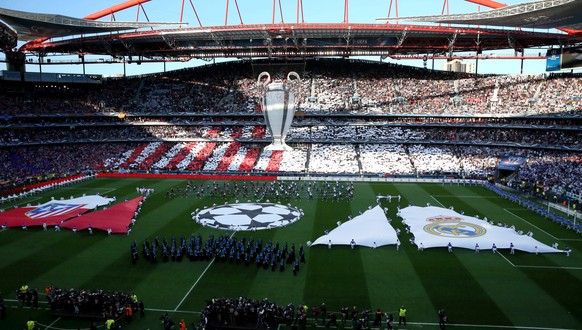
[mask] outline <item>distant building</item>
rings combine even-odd
[[[446,62],[441,66],[441,70],[446,71],[456,72],[471,73],[475,73],[474,63],[466,63],[464,62],[460,59],[455,59]]]

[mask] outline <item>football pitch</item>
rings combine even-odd
[[[235,232],[204,227],[192,220],[191,212],[215,204],[234,203],[236,198],[187,195],[166,196],[171,187],[186,187],[186,179],[130,179],[98,178],[19,200],[18,204],[45,202],[52,198],[97,194],[115,196],[120,201],[137,197],[136,187],[154,188],[155,192],[145,202],[130,235],[108,235],[102,231],[74,233],[65,229],[59,232],[32,227],[25,231],[18,228],[11,228],[0,232],[0,292],[7,305],[7,317],[0,321],[0,330],[24,329],[29,318],[41,324],[40,329],[67,329],[88,328],[91,321],[53,317],[42,295],[39,309],[19,305],[14,292],[24,283],[41,292],[47,287],[114,290],[137,294],[146,306],[145,318],[134,317],[132,324],[123,324],[123,329],[161,329],[160,316],[166,312],[175,321],[198,322],[205,302],[213,297],[267,299],[282,306],[305,304],[309,306],[326,304],[329,312],[345,307],[393,313],[397,321],[397,311],[403,304],[408,310],[407,327],[395,325],[395,329],[438,329],[437,309],[445,308],[448,312],[449,327],[453,329],[582,329],[582,236],[556,224],[480,186],[418,183],[355,183],[353,200],[279,198],[272,201],[302,209],[304,214],[300,220],[282,228]],[[497,255],[486,249],[479,253],[459,248],[450,253],[444,248],[425,249],[422,253],[408,241],[410,237],[397,215],[396,206],[427,205],[445,207],[512,225],[525,232],[533,232],[534,238],[548,245],[558,242],[560,248],[573,248],[569,257],[562,253],[537,255],[518,251],[513,255],[502,249]],[[141,253],[141,244],[145,239],[189,237],[193,234],[207,238],[210,234],[259,239],[305,246],[306,261],[295,276],[292,271],[279,272],[249,264],[212,260],[150,263],[141,257],[134,265],[131,261],[130,246],[135,239]],[[401,247],[385,246],[377,248],[336,246],[330,249],[326,246],[306,247],[306,242],[313,241],[342,222],[376,204],[376,195],[401,195],[401,202],[381,200],[395,228],[401,229]]]

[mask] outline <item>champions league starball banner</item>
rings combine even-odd
[[[549,49],[546,54],[546,71],[557,71],[562,70],[573,69],[582,67],[582,47],[567,47],[569,48],[555,49]]]
[[[546,71],[559,71],[561,68],[561,50],[559,49],[551,49],[547,51],[546,56]]]
[[[447,247],[449,243],[455,248],[475,249],[478,244],[480,250],[492,250],[494,243],[497,249],[510,249],[512,245],[517,250],[533,253],[549,253],[564,252],[536,240],[532,237],[524,234],[519,234],[515,229],[493,224],[475,217],[460,214],[453,210],[439,207],[428,206],[426,207],[410,206],[400,210],[398,214],[409,228],[414,237],[414,244],[420,247],[421,243],[424,248]]]

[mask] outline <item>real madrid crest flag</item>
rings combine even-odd
[[[403,218],[406,225],[410,226],[410,230],[414,237],[414,242],[418,247],[422,242],[423,248],[446,247],[449,243],[454,247],[472,249],[478,244],[481,250],[492,249],[494,244],[499,249],[510,249],[513,244],[514,249],[529,252],[549,253],[562,251],[542,243],[527,235],[518,233],[515,229],[487,222],[476,217],[462,215],[453,210],[439,207],[428,206],[426,207],[410,206],[400,210],[399,216]]]

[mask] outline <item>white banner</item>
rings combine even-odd
[[[350,245],[353,239],[354,245],[372,247],[378,247],[391,244],[396,244],[397,238],[396,232],[389,222],[380,206],[376,206],[360,215],[355,217],[351,220],[341,224],[326,235],[320,237],[311,244],[316,245],[320,244],[325,245]]]
[[[450,245],[455,248],[475,249],[477,245],[481,250],[487,249],[491,250],[494,246],[498,249],[513,249],[534,253],[546,253],[565,252],[542,243],[527,235],[518,233],[514,229],[496,225],[477,218],[460,214],[450,209],[431,206],[424,207],[410,206],[400,210],[398,215],[404,219],[403,223],[410,226],[410,230],[414,237],[414,243],[419,247],[422,243],[422,248],[446,247]]]

